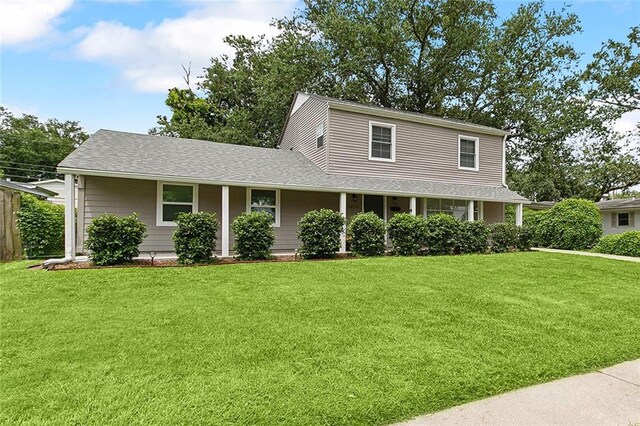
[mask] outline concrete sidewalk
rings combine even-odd
[[[599,257],[609,259],[620,260],[624,261],[640,263],[640,257],[635,257],[615,255],[600,253],[582,251],[568,250],[555,249],[534,247],[530,250],[544,252],[576,255],[594,257]]]
[[[567,378],[518,390],[483,400],[470,403],[439,412],[418,417],[400,424],[404,426],[439,425],[625,425],[640,425],[640,360],[624,363],[592,373]]]

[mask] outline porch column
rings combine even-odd
[[[340,253],[346,253],[346,227],[347,205],[347,193],[342,192],[340,195],[340,199],[339,206],[340,212],[345,220],[341,236],[341,240]]]
[[[474,212],[475,204],[473,200],[469,200],[468,202],[467,213],[467,220],[472,222],[473,220],[474,222]]]
[[[416,197],[411,197],[410,200],[410,213],[415,216],[416,214],[417,216],[417,201]]]
[[[522,226],[523,224],[523,204],[521,203],[517,203],[519,204],[516,204],[515,218],[516,222],[516,226]]]
[[[222,186],[222,203],[221,210],[222,208],[221,217],[221,229],[222,233],[221,237],[222,245],[222,257],[229,257],[229,186],[224,185],[226,186]]]
[[[479,201],[478,210],[478,216],[479,220],[483,221],[484,219],[484,203],[483,201]]]
[[[76,222],[75,219],[75,176],[72,174],[65,174],[65,195],[66,193],[65,202],[65,257],[75,260],[75,246]]]

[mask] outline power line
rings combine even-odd
[[[69,144],[63,141],[59,141],[37,140],[32,140],[20,138],[16,137],[12,135],[5,135],[4,137],[0,137],[0,145],[6,140],[13,142],[23,142],[27,143],[29,142],[41,144],[47,144],[63,146],[69,146]],[[81,142],[71,141],[74,149],[81,145],[85,141]]]
[[[48,173],[60,174],[57,171],[53,170],[48,170],[36,169],[28,168],[14,167],[0,164],[0,169],[11,170],[17,170],[27,172]]]
[[[0,158],[0,163],[5,163],[18,164],[22,165],[39,167],[48,168],[55,168],[58,166],[53,166],[41,164],[28,163],[16,162],[9,160],[1,160]]]

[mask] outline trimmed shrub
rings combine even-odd
[[[556,204],[545,214],[538,227],[538,234],[536,238],[543,246],[560,249],[576,250],[589,249],[597,243],[602,235],[602,220],[600,212],[594,202],[580,199],[566,199]]]
[[[351,242],[351,251],[360,256],[375,256],[383,254],[386,248],[385,239],[385,225],[384,221],[371,211],[366,213],[360,213],[351,218],[348,228],[348,232]]]
[[[298,237],[302,242],[301,253],[305,258],[326,258],[333,257],[340,247],[341,241],[341,237],[345,220],[341,213],[328,209],[321,209],[307,212],[298,223],[298,229],[297,233]]]
[[[603,236],[593,250],[594,252],[626,256],[640,257],[640,231],[628,231],[623,233]]]
[[[520,227],[516,227],[517,236],[516,243],[516,249],[522,251],[529,251],[531,248],[534,240],[534,236],[533,227],[526,225]]]
[[[489,230],[483,221],[472,221],[459,222],[456,252],[461,254],[470,253],[486,253],[488,248],[489,241]]]
[[[420,216],[413,215],[408,213],[397,213],[389,221],[387,227],[387,231],[393,247],[393,253],[405,256],[418,254],[421,250],[425,242],[426,234],[426,221]]]
[[[271,249],[275,241],[275,235],[273,227],[273,216],[267,213],[259,211],[257,212],[244,213],[235,218],[231,226],[235,238],[234,249],[240,259],[252,260],[267,259],[271,257]]]
[[[428,217],[426,221],[426,232],[424,241],[428,255],[443,255],[452,254],[459,243],[459,235],[461,222],[452,216],[444,213],[438,213]]]
[[[35,257],[49,255],[60,255],[64,250],[64,206],[60,205],[56,205],[40,199],[30,194],[22,194],[20,209],[17,214],[17,220],[23,246],[28,257]]]
[[[217,239],[218,222],[215,214],[206,212],[198,212],[194,213],[179,213],[175,220],[177,227],[173,235],[173,240],[178,263],[185,264],[208,263],[212,261]]]
[[[132,261],[133,258],[139,255],[139,246],[146,235],[146,225],[138,219],[138,215],[134,212],[131,216],[119,217],[110,213],[106,213],[93,219],[91,223],[87,228],[88,237],[86,243],[90,258],[96,265],[110,265],[119,264]]]
[[[507,223],[496,223],[489,226],[489,246],[492,253],[501,253],[515,250],[518,245],[518,228],[515,224]]]

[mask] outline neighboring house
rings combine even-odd
[[[615,234],[625,232],[631,230],[640,230],[640,199],[633,198],[614,199],[603,201],[596,203],[602,214],[604,235]]]
[[[52,191],[55,194],[47,198],[47,200],[55,204],[63,205],[65,201],[67,195],[65,189],[65,184],[63,180],[59,179],[49,179],[51,180],[46,180],[29,182],[28,184],[36,188]],[[77,185],[74,191],[74,200],[78,199],[77,198]]]
[[[348,219],[362,211],[373,211],[386,221],[399,212],[427,215],[440,212],[451,214],[461,220],[484,220],[489,223],[503,221],[505,203],[516,203],[519,224],[522,218],[522,204],[529,201],[505,187],[505,131],[455,120],[444,119],[396,110],[369,106],[298,92],[290,109],[278,150],[203,141],[100,130],[59,164],[58,171],[64,173],[68,189],[78,177],[77,249],[82,250],[88,225],[92,219],[106,212],[124,215],[137,212],[148,227],[148,235],[141,246],[141,251],[173,251],[174,216],[180,212],[210,211],[216,213],[221,223],[217,251],[227,257],[234,243],[229,222],[245,211],[265,211],[273,215],[276,238],[274,252],[291,252],[301,246],[296,236],[298,221],[306,211],[328,207],[341,212]],[[344,236],[341,251],[346,249]]]
[[[526,208],[533,210],[547,210],[552,208],[555,204],[555,202],[551,201],[542,201],[540,202],[532,202],[526,206],[528,207]]]
[[[0,190],[8,192],[12,192],[27,193],[35,196],[41,199],[47,199],[56,195],[55,191],[51,191],[44,188],[38,188],[33,185],[29,183],[18,182],[0,179]]]

